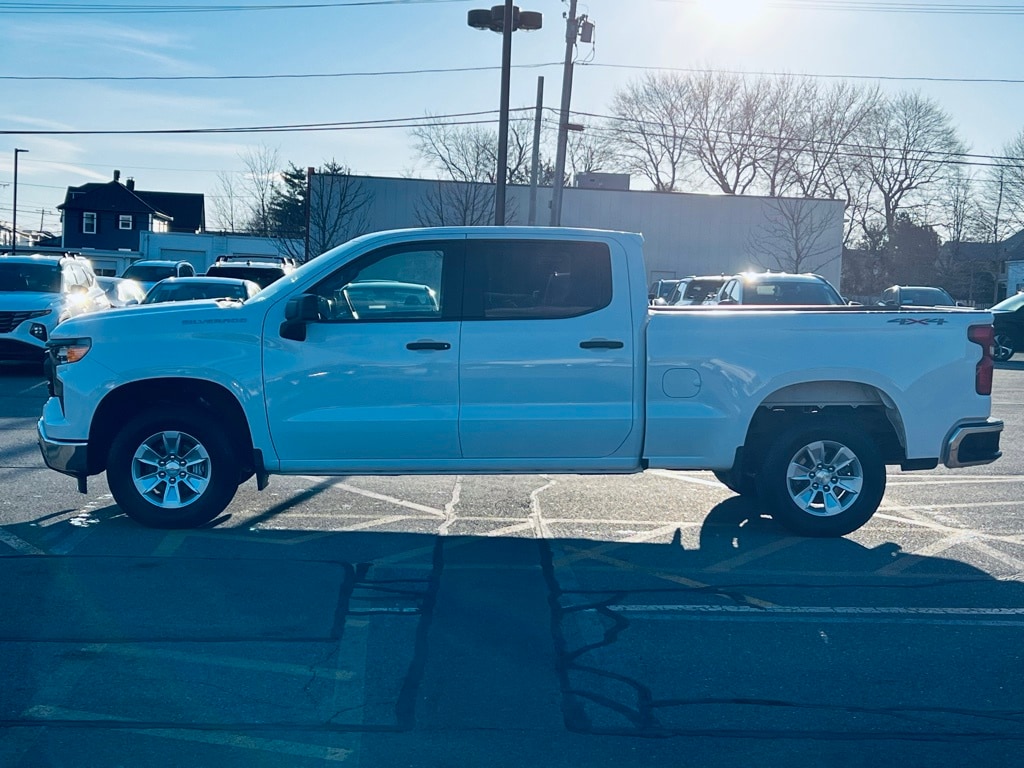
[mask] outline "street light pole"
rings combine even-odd
[[[542,14],[537,12],[523,11],[513,5],[513,0],[505,0],[504,6],[495,6],[488,10],[479,9],[468,11],[468,25],[475,28],[501,32],[503,37],[499,121],[498,152],[496,175],[495,214],[494,221],[496,225],[505,225],[505,199],[506,195],[510,76],[511,62],[511,32],[521,29],[530,31],[540,29],[542,25]]]
[[[11,254],[16,253],[17,239],[17,202],[18,180],[18,157],[20,153],[26,153],[30,150],[25,149],[15,148],[14,153],[13,182],[13,204],[12,227],[12,233]]]
[[[501,83],[496,191],[495,196],[495,226],[501,226],[505,224],[508,134],[510,74],[511,64],[511,43],[513,28],[513,0],[505,0],[502,29],[503,39],[502,48]]]

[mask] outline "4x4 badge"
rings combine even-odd
[[[886,322],[891,323],[896,323],[902,325],[912,325],[917,324],[924,325],[928,325],[932,324],[937,325],[941,325],[947,322],[944,318],[895,318]]]

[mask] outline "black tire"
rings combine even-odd
[[[876,444],[858,427],[833,420],[805,421],[787,430],[770,446],[758,477],[760,497],[776,520],[789,530],[799,535],[821,537],[839,537],[858,529],[872,517],[882,500],[886,483],[885,465]]]
[[[108,485],[117,504],[132,519],[148,527],[168,529],[197,527],[213,519],[225,510],[236,492],[243,470],[231,446],[227,430],[213,413],[177,406],[163,406],[133,418],[117,435],[111,447],[107,469]]]
[[[1000,362],[1004,362],[1010,359],[1015,352],[1012,339],[1008,334],[997,332],[994,337],[993,352],[993,360]]]
[[[713,473],[720,482],[735,493],[741,496],[749,498],[755,498],[758,494],[758,490],[756,478],[752,475],[741,472],[734,468],[726,471],[715,470]]]

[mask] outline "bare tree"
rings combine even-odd
[[[826,208],[833,203],[791,198],[774,198],[766,204],[764,221],[751,235],[748,245],[748,252],[762,267],[792,272],[816,272],[841,256],[834,220]]]
[[[582,131],[573,131],[569,132],[567,144],[567,155],[569,167],[573,176],[602,171],[614,167],[616,156],[614,145],[602,135],[601,128],[584,124]]]
[[[249,208],[246,218],[246,229],[253,235],[268,237],[273,235],[273,225],[272,208],[275,197],[280,191],[280,172],[281,164],[278,150],[264,145],[246,150],[241,157],[245,172],[243,185],[249,200]]]
[[[752,130],[760,129],[762,133],[759,139],[760,147],[758,166],[761,175],[759,186],[764,188],[768,196],[777,197],[799,189],[801,157],[809,151],[815,139],[810,130],[811,117],[814,111],[817,91],[815,81],[805,78],[784,77],[773,81],[766,81],[767,95],[756,125],[750,126]]]
[[[1014,231],[1024,228],[1024,129],[1002,147],[1005,158],[989,171],[984,199],[985,207],[990,216],[992,242],[1004,239]]]
[[[901,212],[911,213],[930,202],[927,193],[933,192],[949,176],[952,165],[965,150],[949,117],[935,102],[916,93],[903,92],[885,102],[864,123],[858,135],[865,161],[863,167],[877,195],[880,206],[878,213],[884,221],[886,231],[891,239],[895,229],[897,214]]]
[[[241,229],[246,208],[246,204],[242,197],[238,175],[221,171],[217,176],[216,194],[212,196],[213,229],[222,231],[235,232]]]
[[[692,77],[689,90],[693,118],[692,129],[689,133],[689,148],[712,184],[725,194],[745,194],[756,180],[764,154],[764,122],[770,96],[768,81],[762,77],[749,82],[740,76],[716,72],[706,72]]]
[[[317,256],[335,246],[369,231],[370,227],[370,212],[374,197],[362,180],[351,175],[351,168],[338,164],[332,158],[315,171],[309,181],[309,194],[308,201],[304,195],[299,196],[299,211],[307,218],[303,228],[306,233],[305,241],[288,236],[280,239],[280,248],[289,255],[300,260]]]
[[[414,209],[414,215],[419,226],[479,226],[493,223],[495,204],[495,190],[493,186],[484,183],[438,180],[431,187],[422,200],[417,203]],[[506,217],[513,218],[509,214],[507,204]],[[509,205],[513,202],[508,200]]]
[[[445,178],[455,181],[496,183],[497,175],[498,138],[496,132],[479,125],[458,125],[448,121],[438,119],[428,125],[419,126],[411,130],[418,156]],[[509,120],[506,180],[511,184],[529,183],[532,158],[533,120],[523,112]]]
[[[648,74],[631,83],[614,95],[611,107],[613,117],[605,127],[616,154],[615,169],[624,172],[639,174],[648,180],[656,191],[675,191],[691,158],[687,139],[694,118],[690,112],[689,81],[675,74]]]

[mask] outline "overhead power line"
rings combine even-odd
[[[220,134],[359,130],[428,127],[442,125],[462,125],[485,124],[495,122],[498,118],[472,119],[460,119],[496,115],[494,110],[438,115],[357,121],[231,127],[209,128],[122,129],[110,130],[49,129],[43,130],[0,130],[0,135],[37,136],[50,135],[76,136],[99,135]],[[533,106],[509,110],[513,112],[533,111]]]
[[[779,149],[796,153],[807,146],[822,145],[824,152],[840,157],[859,159],[876,159],[882,154],[894,151],[892,147],[869,145],[846,141],[833,143],[816,140],[760,134],[745,134],[735,142],[765,142],[753,145],[753,149]],[[911,157],[941,164],[988,168],[1024,167],[1024,158],[1019,157],[930,150],[919,150],[913,149],[908,152]],[[659,133],[660,126],[651,122],[585,112],[573,111],[573,115],[628,124],[623,128],[614,128],[607,126],[588,124],[586,130],[609,134],[633,133],[650,136],[659,136],[668,139],[673,137],[667,133]],[[718,130],[710,132],[732,142],[732,131]],[[629,128],[628,123],[639,123],[651,127],[642,131]],[[554,119],[546,118],[545,123],[550,126],[558,125]],[[545,110],[554,113],[553,109]]]
[[[468,73],[500,70],[500,65],[439,68],[425,68],[394,70],[372,70],[341,72],[275,73],[256,75],[6,75],[0,75],[0,81],[53,82],[111,82],[246,81],[326,79]],[[878,75],[789,72],[644,65],[586,62],[577,62],[577,66],[612,69],[734,75],[738,76],[881,81],[930,82],[976,84],[1024,84],[1024,78],[978,78],[902,75]],[[512,65],[514,69],[539,69],[563,66],[561,62],[542,62]]]
[[[76,15],[223,13],[340,9],[364,7],[464,3],[468,0],[349,0],[334,2],[199,4],[176,4],[144,5],[137,3],[91,3],[83,4],[64,2],[0,2],[0,13],[43,15],[47,14]],[[794,10],[867,13],[997,16],[1024,15],[1024,4],[997,4],[888,2],[865,0],[766,0],[764,7]],[[681,5],[694,5],[697,0],[655,0],[659,2]],[[729,0],[717,0],[723,4]]]
[[[820,74],[767,71],[731,70],[711,68],[694,68],[634,65],[608,63],[582,62],[578,66],[648,71],[665,71],[701,74],[724,74],[744,76],[759,76],[822,79],[837,79],[885,81],[938,82],[979,84],[989,83],[1000,84],[1024,84],[1024,79],[1004,78],[974,78],[927,76],[864,75],[836,74],[826,73]]]
[[[460,73],[501,70],[501,65],[443,68],[427,68],[400,70],[362,71],[325,73],[289,73],[254,75],[219,75],[137,76],[84,76],[38,75],[25,76],[11,75],[0,75],[0,80],[19,81],[162,81],[232,81],[288,79],[316,79],[362,77],[399,76],[426,74]],[[561,66],[560,62],[512,65],[518,69],[531,69]]]
[[[873,2],[868,0],[767,0],[763,3],[766,8],[797,9],[813,11],[826,11],[872,13],[935,14],[944,15],[1024,15],[1024,5],[1012,4],[935,3],[927,2],[920,3],[906,2]],[[683,5],[694,5],[698,0],[656,0],[659,2]],[[729,0],[716,0],[724,4]]]
[[[331,2],[284,4],[239,4],[143,5],[135,3],[107,4],[96,3],[84,4],[62,2],[0,2],[0,14],[45,15],[49,14],[72,15],[107,15],[126,14],[133,15],[199,13],[217,13],[336,9],[377,6],[421,5],[463,3],[468,0],[351,0],[346,2]]]

